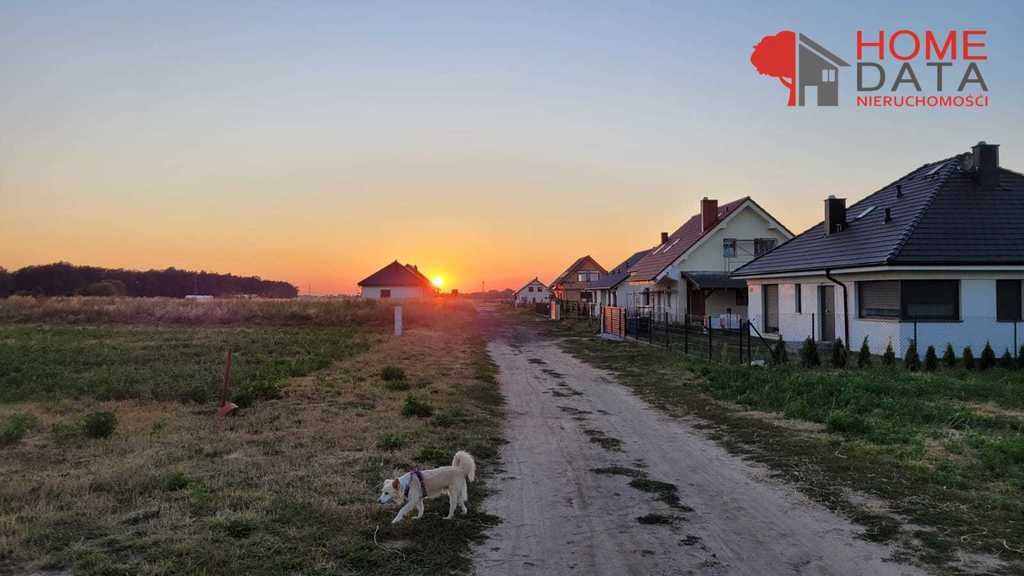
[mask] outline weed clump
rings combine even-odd
[[[806,338],[800,351],[800,356],[801,366],[805,368],[812,368],[820,366],[821,362],[817,346],[817,344],[813,338]]]
[[[904,357],[904,364],[907,369],[911,371],[918,371],[922,365],[918,353],[916,340],[910,340],[910,342]]]
[[[954,350],[951,344],[948,343],[944,354],[942,358],[943,365],[947,368],[955,368],[957,358]]]
[[[924,366],[927,371],[934,371],[938,369],[939,361],[934,346],[929,345],[926,351]]]
[[[456,426],[462,424],[466,417],[465,411],[458,407],[452,407],[434,416],[433,421],[434,425],[447,428]]]
[[[35,415],[27,413],[19,413],[10,415],[0,428],[0,445],[7,445],[16,443],[23,439],[29,431],[35,430],[39,428],[39,420]]]
[[[83,423],[83,430],[88,437],[98,439],[109,438],[117,428],[118,422],[116,415],[112,412],[94,412],[85,416]]]
[[[406,417],[430,417],[433,413],[433,407],[427,402],[418,398],[414,395],[410,394],[405,399],[402,409],[402,415]]]
[[[868,342],[868,337],[865,337],[860,348],[857,359],[857,364],[858,368],[865,368],[870,367],[872,363],[870,350]]]
[[[831,366],[834,368],[845,368],[847,364],[847,351],[841,338],[837,338],[833,344],[831,358]]]
[[[169,473],[162,477],[160,482],[162,490],[170,492],[182,490],[188,487],[190,483],[190,478],[183,472],[179,470]]]
[[[400,433],[384,433],[379,436],[377,442],[378,448],[387,451],[397,450],[403,448],[406,444],[406,439],[404,435]]]
[[[385,381],[403,381],[407,379],[405,371],[400,367],[390,365],[382,368],[380,372],[380,377]]]
[[[867,422],[860,416],[844,411],[835,411],[828,415],[826,426],[827,431],[847,435],[858,435],[865,434],[868,430]]]
[[[978,366],[983,371],[993,368],[996,363],[996,358],[990,343],[986,342],[985,348],[983,349]]]
[[[891,340],[887,345],[882,357],[882,365],[889,367],[894,366],[896,360],[894,351],[892,345]]]

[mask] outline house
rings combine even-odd
[[[550,301],[550,292],[547,286],[541,282],[535,276],[535,278],[513,293],[513,305],[517,307],[531,305],[537,303],[546,303]]]
[[[645,256],[653,249],[646,249],[635,253],[614,268],[607,274],[590,283],[590,288],[594,295],[594,301],[599,309],[605,306],[625,306],[628,299],[629,290],[627,281],[629,278],[631,269]]]
[[[748,196],[722,205],[713,199],[703,198],[700,202],[700,211],[689,219],[672,234],[663,232],[658,245],[630,268],[628,302],[620,301],[620,305],[674,321],[709,322],[711,317],[722,327],[737,327],[747,312],[747,290],[744,282],[729,275],[736,268],[773,249],[778,244],[793,237],[791,232]]]
[[[570,309],[592,308],[594,300],[590,284],[608,273],[596,260],[587,255],[577,259],[560,275],[549,284],[552,298],[563,303],[567,303]]]
[[[804,106],[808,89],[813,90],[814,100],[817,106],[837,106],[839,93],[838,74],[838,67],[848,67],[849,64],[813,40],[801,33],[799,34],[798,51],[798,100],[799,106]]]
[[[733,276],[747,281],[752,324],[761,334],[773,334],[793,344],[809,337],[823,342],[842,338],[847,346],[858,348],[866,337],[872,353],[882,353],[890,342],[900,356],[914,339],[921,354],[931,345],[941,355],[948,342],[959,356],[966,345],[978,354],[989,341],[998,355],[1024,344],[1024,329],[1021,325],[1022,281],[1024,277],[1024,175],[999,167],[998,146],[980,142],[967,153],[923,165],[850,206],[841,198],[826,198],[824,221],[736,271]]]
[[[361,289],[361,297],[369,299],[414,299],[432,297],[435,293],[435,288],[427,277],[420,273],[416,265],[404,264],[394,261],[358,283]]]

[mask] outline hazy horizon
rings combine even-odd
[[[36,2],[0,5],[0,198],[0,265],[9,269],[54,262],[136,269],[175,267],[284,280],[314,294],[355,293],[357,282],[395,259],[447,279],[445,289],[516,288],[535,276],[547,283],[578,257],[589,253],[608,269],[694,215],[702,195],[726,202],[749,195],[796,234],[821,220],[822,200],[830,193],[856,201],[922,164],[966,151],[979,140],[1000,144],[1002,165],[1024,172],[1020,62],[1024,41],[1016,31],[1024,12],[1017,4],[937,2],[763,5],[524,3],[485,6],[478,3],[364,5],[183,2],[165,5]],[[853,62],[855,31],[987,29],[984,70],[992,105],[982,110],[862,110],[847,91],[839,108],[787,108],[779,81],[757,74],[748,58],[761,37],[785,29],[799,30]],[[856,79],[851,67],[839,78],[848,89]]]

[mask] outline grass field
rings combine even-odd
[[[563,346],[579,358],[612,371],[647,400],[675,415],[697,415],[710,423],[712,434],[730,448],[770,465],[776,474],[800,485],[809,495],[865,524],[870,539],[895,542],[919,560],[948,572],[1019,573],[1024,569],[1024,371],[997,369],[982,373],[960,369],[913,373],[901,368],[804,369],[793,366],[762,368],[712,363],[644,344],[611,342],[589,337],[587,327],[540,321],[521,314],[518,321],[538,322],[551,334],[564,337]]]
[[[388,523],[396,510],[375,503],[382,479],[413,464],[446,465],[457,448],[473,452],[482,473],[493,469],[500,440],[500,399],[473,308],[455,303],[406,309],[407,334],[395,339],[382,329],[391,310],[355,303],[238,302],[204,309],[205,303],[151,300],[56,299],[0,304],[0,431],[12,430],[0,447],[0,573],[30,573],[41,570],[79,574],[421,574],[467,568],[467,547],[493,519],[476,511],[486,485],[472,484],[470,514],[445,523],[446,502],[432,502],[424,519],[392,528]],[[234,353],[232,382],[237,394],[252,392],[237,418],[217,419],[214,397],[228,345]],[[87,414],[112,411],[118,422],[111,438],[92,438],[83,431]]]

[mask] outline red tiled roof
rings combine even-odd
[[[430,281],[414,267],[410,265],[402,265],[398,261],[394,261],[375,273],[364,279],[357,284],[360,286],[403,286],[432,288]]]
[[[665,243],[651,250],[649,254],[642,258],[631,270],[630,281],[652,281],[663,271],[706,234],[701,229],[701,214],[697,213],[689,219],[671,235]],[[750,197],[745,197],[735,201],[719,206],[716,224],[729,216]]]

